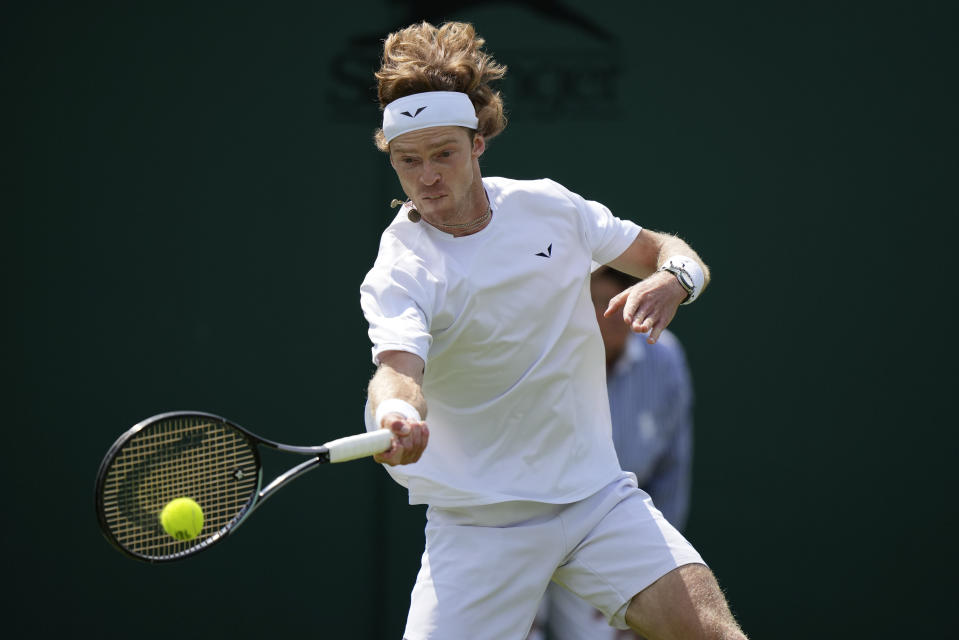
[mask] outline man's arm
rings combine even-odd
[[[391,429],[394,436],[392,449],[373,457],[378,462],[393,465],[414,463],[420,458],[427,445],[429,434],[428,428],[424,420],[427,412],[426,403],[421,388],[425,363],[418,355],[402,351],[387,351],[379,354],[379,366],[368,387],[369,404],[374,416],[380,416],[379,428]],[[382,405],[386,410],[378,413]]]
[[[681,256],[691,260],[702,270],[703,278],[700,290],[705,288],[710,279],[709,269],[692,248],[679,237],[643,229],[629,247],[617,258],[609,263],[609,267],[644,279],[639,283],[612,298],[604,314],[607,318],[618,309],[622,309],[623,319],[636,333],[649,333],[648,343],[653,344],[674,317],[679,305],[685,301],[689,294],[674,274],[657,269],[674,256]]]

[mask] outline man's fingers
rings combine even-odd
[[[654,309],[651,305],[650,301],[646,300],[641,301],[638,296],[633,302],[635,307],[632,310],[632,315],[624,319],[632,330],[637,333],[646,333],[652,328],[655,323]],[[626,306],[629,307],[629,302]]]
[[[389,420],[384,419],[393,434],[393,445],[388,451],[377,454],[374,458],[377,462],[393,466],[412,463],[419,460],[428,443],[429,431],[425,422],[412,422],[402,419]]]
[[[415,423],[415,428],[412,428],[409,437],[404,439],[404,455],[402,459],[403,464],[407,464],[418,460],[425,446],[425,423]]]
[[[645,315],[644,308],[646,304],[645,292],[640,290],[636,285],[623,292],[626,296],[623,306],[623,318],[625,323],[641,322]]]
[[[621,308],[623,320],[633,332],[648,334],[647,342],[654,344],[675,314],[675,308],[681,300],[676,300],[672,292],[675,287],[679,286],[675,278],[665,278],[655,279],[651,277],[623,291],[611,298],[607,309],[603,315],[608,318],[617,310]]]
[[[647,339],[647,344],[655,344],[662,333],[671,322],[675,314],[668,309],[660,309],[655,316],[651,315],[647,317],[643,324],[647,325],[647,331],[639,331],[644,334],[648,331],[649,335]]]
[[[604,317],[608,317],[620,307],[621,307],[628,297],[629,289],[627,289],[610,299],[607,309],[604,313]]]
[[[404,463],[412,463],[418,461],[426,447],[428,441],[429,433],[428,429],[425,423],[419,423],[418,428],[414,430],[411,438],[412,442],[409,448],[409,453],[408,458]]]
[[[378,462],[386,464],[391,466],[395,466],[399,464],[403,464],[403,460],[407,453],[406,447],[404,445],[400,440],[394,438],[393,445],[390,449],[373,457]]]
[[[631,328],[636,333],[648,333],[652,326],[652,321],[648,318],[640,318],[638,317],[634,319]]]
[[[384,416],[383,421],[385,424],[383,426],[391,430],[394,436],[403,436],[409,434],[410,430],[410,427],[405,419],[398,413],[391,413]]]
[[[394,440],[392,447],[387,451],[374,455],[373,457],[376,462],[383,464],[387,464],[391,466],[397,464],[396,460],[399,454],[401,456],[402,447]]]
[[[649,336],[647,339],[647,343],[652,345],[656,343],[659,337],[663,330],[663,327],[656,327],[651,331]]]

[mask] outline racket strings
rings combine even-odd
[[[118,543],[135,554],[155,558],[175,556],[186,552],[227,531],[251,504],[259,484],[259,464],[255,447],[244,435],[228,425],[200,416],[186,416],[162,420],[147,426],[128,441],[116,455],[105,477],[103,495],[103,509],[106,523]],[[179,497],[189,497],[199,504],[205,516],[201,534],[192,540],[178,541],[164,531],[159,521],[159,513],[168,502]]]

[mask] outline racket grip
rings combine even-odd
[[[388,450],[392,444],[392,433],[385,429],[378,429],[371,432],[345,437],[328,442],[324,446],[329,450],[329,461],[333,463],[342,462],[373,455]]]

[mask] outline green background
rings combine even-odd
[[[686,346],[696,385],[696,458],[689,536],[713,567],[747,633],[755,639],[945,637],[955,585],[955,342],[952,336],[956,196],[956,10],[953,3],[589,2],[405,2],[359,0],[335,7],[323,3],[9,2],[0,10],[3,92],[4,484],[9,489],[1,536],[8,560],[4,632],[49,638],[80,630],[94,637],[262,637],[399,638],[422,545],[423,509],[406,506],[404,491],[371,461],[325,468],[290,485],[228,541],[188,562],[151,567],[120,556],[100,535],[93,512],[93,485],[100,458],[121,431],[149,415],[172,409],[212,410],[274,440],[309,445],[358,431],[371,363],[357,292],[400,187],[370,138],[378,119],[371,78],[380,37],[419,18],[473,21],[495,56],[512,69],[503,86],[511,123],[483,157],[484,175],[551,178],[649,228],[679,233],[697,249],[715,272],[709,293],[678,315],[673,327]]]

